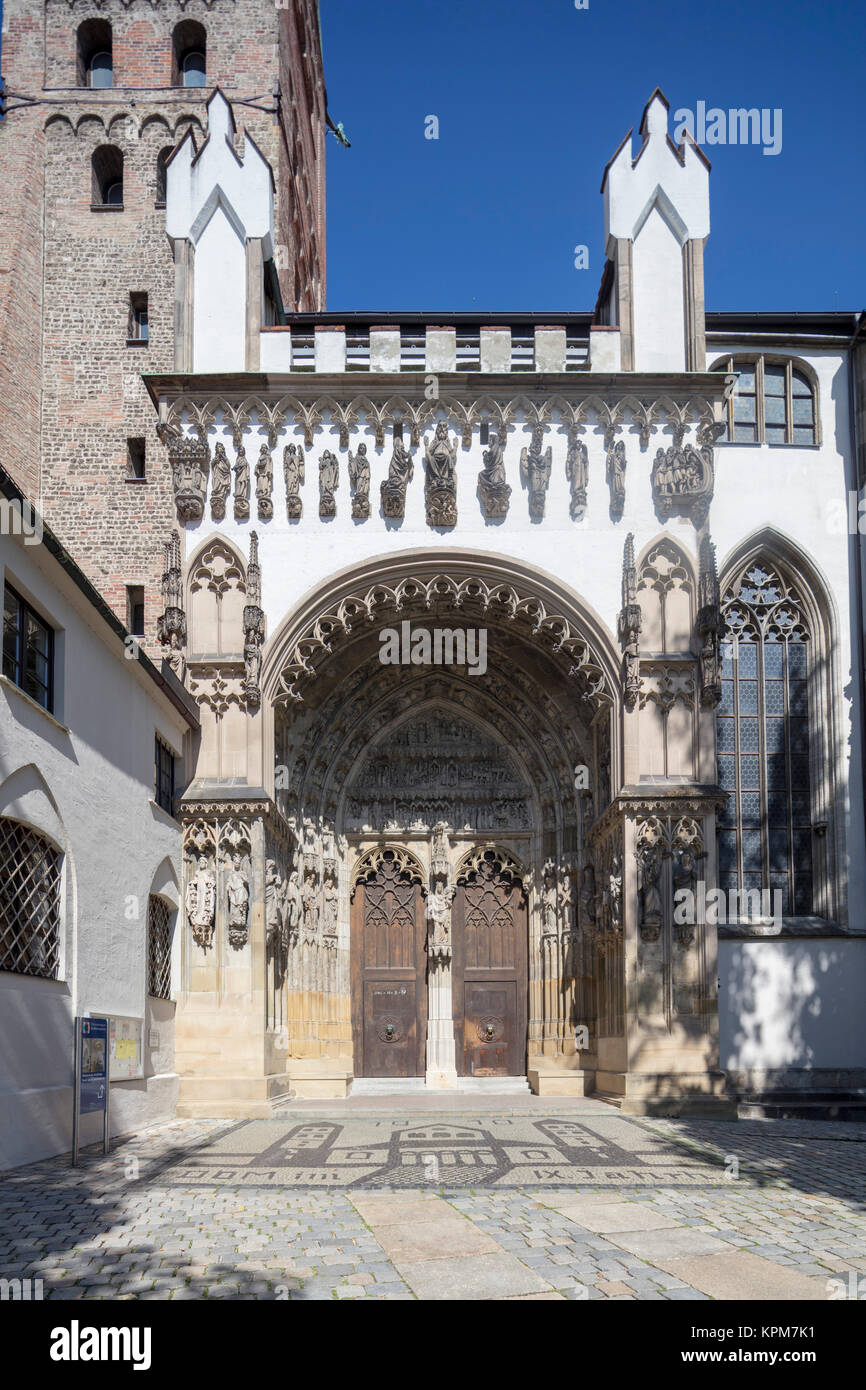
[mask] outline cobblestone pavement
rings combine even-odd
[[[700,1122],[626,1118],[605,1106],[586,1104],[568,1109],[568,1124],[585,1127],[589,1153],[630,1156],[602,1180],[544,1182],[545,1166],[514,1165],[504,1186],[452,1174],[442,1156],[454,1152],[453,1126],[468,1127],[470,1115],[437,1116],[444,1138],[425,1137],[423,1163],[412,1183],[320,1185],[330,1151],[308,1169],[310,1183],[256,1180],[263,1153],[272,1172],[274,1145],[294,1137],[297,1118],[286,1114],[269,1122],[174,1121],[118,1143],[109,1158],[91,1156],[75,1171],[65,1157],[18,1169],[0,1182],[0,1279],[42,1280],[42,1297],[54,1299],[616,1299],[813,1299],[866,1297],[866,1125],[793,1121]],[[371,1116],[332,1111],[303,1115],[303,1126],[334,1126],[344,1145],[360,1152],[369,1147]],[[506,1133],[514,1112],[505,1107],[475,1118],[485,1132]],[[563,1123],[563,1108],[535,1103],[531,1124]],[[420,1117],[400,1115],[397,1104],[386,1125],[399,1136]],[[226,1168],[226,1156],[244,1152],[247,1169]],[[517,1186],[510,1179],[535,1174]]]

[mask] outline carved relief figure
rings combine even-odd
[[[272,490],[273,476],[272,458],[267,444],[263,441],[255,467],[256,491],[259,519],[268,520],[273,516]]]
[[[305,460],[303,450],[291,442],[284,448],[283,465],[286,494],[287,515],[289,519],[299,519],[302,514],[302,502],[300,496],[300,488],[305,480]]]
[[[224,519],[226,510],[226,501],[231,489],[231,466],[222,442],[218,442],[215,447],[211,470],[211,514],[213,519],[218,521]]]
[[[283,922],[284,946],[288,945],[289,941],[295,937],[300,929],[302,914],[301,892],[298,882],[298,871],[293,869],[284,888],[283,903]]]
[[[542,426],[537,426],[532,429],[531,443],[528,449],[524,447],[521,452],[521,479],[528,492],[530,517],[534,520],[541,520],[544,515],[546,494],[550,479],[552,464],[552,446],[542,452],[544,431]]]
[[[185,904],[190,925],[196,943],[204,949],[208,949],[212,944],[215,921],[216,889],[215,877],[209,866],[207,855],[201,854],[198,858],[196,872],[187,885]]]
[[[353,490],[352,515],[355,519],[367,519],[370,514],[370,501],[369,497],[371,473],[366,443],[362,442],[358,446],[358,452],[354,455],[350,449],[348,456],[349,479]]]
[[[301,893],[302,915],[304,939],[310,943],[317,938],[319,925],[319,897],[317,875],[315,870],[306,870],[304,877],[304,881]]]
[[[542,931],[544,935],[555,935],[557,931],[557,904],[558,900],[556,874],[553,865],[546,865],[544,870],[542,896]]]
[[[627,462],[626,458],[625,443],[621,440],[609,444],[606,456],[606,478],[610,494],[609,512],[612,520],[619,520],[623,513],[625,498],[625,475]]]
[[[646,846],[638,857],[638,887],[640,898],[640,928],[643,939],[651,943],[658,942],[661,930],[663,908],[660,886],[660,880],[662,864],[662,852],[659,844]]]
[[[697,895],[696,891],[699,874],[694,852],[685,846],[676,855],[673,868],[673,882],[675,909],[679,904],[679,911],[675,910],[674,930],[678,944],[684,948],[694,941],[696,924],[695,919]],[[682,896],[678,899],[677,894],[689,893],[690,897]],[[684,916],[688,919],[684,921],[677,921]]]
[[[588,451],[585,443],[572,433],[569,439],[569,446],[566,461],[566,476],[570,486],[570,515],[572,520],[581,520],[585,514],[587,502],[588,466]]]
[[[582,873],[582,883],[580,893],[580,906],[581,922],[585,929],[591,929],[596,924],[597,900],[597,895],[594,866],[590,863],[584,866]]]
[[[207,445],[201,439],[177,436],[169,443],[169,457],[178,518],[183,521],[197,521],[203,517],[209,458]]]
[[[673,428],[673,442],[667,450],[659,448],[656,454],[652,472],[653,497],[658,515],[663,520],[673,515],[689,515],[697,526],[706,518],[714,486],[714,447],[716,439],[724,430],[724,425],[716,423],[705,425],[698,430],[697,439],[698,449],[691,443],[683,443],[687,425],[678,421]]]
[[[401,439],[395,437],[392,458],[389,466],[388,479],[381,484],[381,495],[383,511],[386,517],[398,519],[405,515],[405,500],[407,486],[413,476],[413,465],[412,460]]]
[[[428,525],[453,527],[457,521],[455,468],[458,447],[456,440],[452,443],[449,438],[447,423],[440,420],[436,426],[433,438],[425,447],[426,476],[425,481],[425,498]]]
[[[247,877],[242,870],[242,859],[240,854],[235,853],[232,858],[232,867],[226,882],[227,914],[228,935],[230,943],[236,950],[246,945],[248,935],[248,921],[249,889]]]
[[[335,455],[327,449],[321,456],[319,464],[319,488],[320,492],[319,513],[320,517],[333,517],[336,513],[335,492],[339,482],[338,461]]]
[[[428,955],[433,959],[445,960],[452,956],[451,924],[452,902],[455,890],[446,886],[444,878],[440,877],[436,879],[432,893],[428,894],[426,911],[429,924],[428,945]]]
[[[250,474],[249,465],[242,441],[238,446],[234,468],[235,477],[234,494],[234,515],[236,520],[245,520],[249,518],[250,512]]]
[[[503,453],[498,434],[491,434],[488,447],[483,453],[483,467],[478,476],[478,484],[484,515],[491,519],[504,517],[507,513],[512,488],[507,484]]]
[[[338,915],[339,893],[333,876],[329,874],[325,878],[322,891],[322,912],[323,934],[326,939],[331,938],[335,943],[338,933]]]
[[[268,944],[271,953],[275,954],[281,938],[282,919],[281,915],[282,899],[282,883],[275,861],[267,858],[265,876],[265,914]]]

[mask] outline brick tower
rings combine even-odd
[[[206,102],[217,85],[233,104],[238,120],[237,151],[248,134],[272,167],[275,184],[275,257],[264,268],[262,292],[266,322],[286,312],[322,310],[325,302],[325,97],[317,0],[173,0],[5,0],[2,62],[9,112],[0,125],[0,180],[4,202],[0,228],[0,461],[15,475],[124,622],[140,627],[153,653],[164,540],[176,523],[168,465],[142,375],[178,366],[175,348],[175,266],[165,226],[165,161],[189,128],[199,148],[208,136]]]

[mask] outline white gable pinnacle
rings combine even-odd
[[[668,135],[668,102],[657,88],[644,111],[640,129],[643,144],[633,159],[630,131],[608,166],[603,183],[606,255],[611,256],[613,239],[634,241],[653,208],[657,206],[682,246],[688,240],[704,240],[709,234],[709,165],[695,144],[685,134],[678,150]]]
[[[168,163],[166,183],[166,230],[170,240],[183,239],[197,243],[217,207],[222,207],[241,240],[262,238],[264,259],[273,256],[273,180],[270,166],[246,132],[244,160],[235,153],[233,141],[235,125],[231,106],[217,87],[208,101],[208,138],[197,152],[192,134],[188,133]]]

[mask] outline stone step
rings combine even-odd
[[[383,1096],[424,1093],[428,1090],[424,1076],[411,1078],[356,1078],[352,1083],[351,1096]],[[455,1091],[472,1094],[490,1094],[503,1095],[529,1092],[529,1084],[526,1077],[462,1077],[457,1079]],[[430,1094],[437,1088],[430,1088]]]
[[[791,1092],[782,1094],[770,1092],[763,1095],[739,1095],[737,1109],[739,1119],[794,1119],[828,1121],[846,1121],[860,1123],[866,1121],[866,1095],[856,1092],[850,1093]]]

